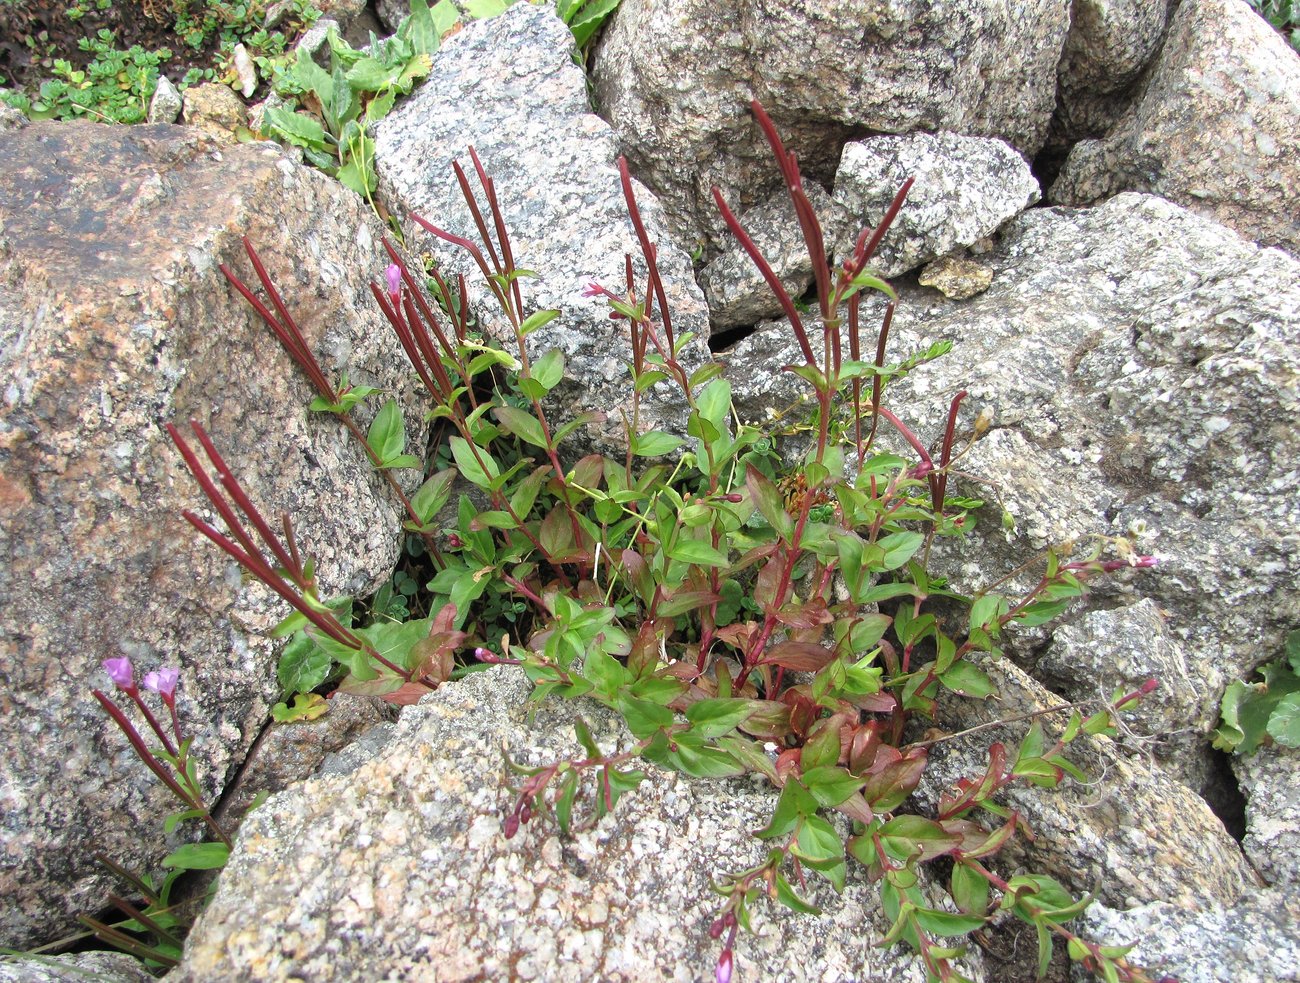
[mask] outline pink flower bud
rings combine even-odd
[[[179,679],[179,669],[165,667],[159,670],[148,672],[143,678],[143,685],[145,689],[158,693],[165,700],[170,700],[174,698],[175,689]]]
[[[1158,686],[1158,680],[1155,678],[1150,678],[1143,683],[1139,688],[1138,692],[1145,696],[1153,692]]]
[[[395,297],[399,292],[402,279],[400,267],[395,263],[390,265],[386,268],[385,275],[389,294]]]
[[[133,666],[130,659],[125,657],[104,660],[101,665],[109,675],[116,687],[129,693],[136,689]]]
[[[519,819],[516,814],[512,814],[506,818],[504,825],[504,835],[506,839],[511,839],[518,833],[519,827]]]
[[[725,496],[724,495],[724,500],[733,504],[737,504],[744,501],[743,495],[736,493],[731,493]]]
[[[594,281],[590,281],[584,287],[581,292],[582,297],[595,297],[605,295],[605,288]]]
[[[730,983],[732,977],[733,965],[733,953],[731,949],[724,949],[719,958],[717,964],[715,977],[716,983]]]

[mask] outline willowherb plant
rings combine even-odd
[[[95,857],[108,870],[132,886],[145,905],[142,909],[121,896],[111,895],[109,900],[126,918],[111,925],[83,915],[80,919],[99,939],[160,969],[176,965],[194,912],[172,902],[171,896],[176,880],[188,871],[218,869],[224,867],[232,841],[205,801],[190,753],[194,738],[185,736],[175,706],[180,670],[166,667],[146,673],[138,685],[130,658],[124,657],[107,659],[102,664],[118,692],[124,695],[142,716],[158,745],[151,748],[122,705],[98,688],[92,694],[125,735],[135,753],[181,804],[181,810],[168,816],[163,824],[169,834],[182,822],[195,819],[203,821],[213,841],[184,844],[161,861],[170,872],[157,884],[149,875],[137,876],[100,854]],[[141,688],[158,696],[168,712],[170,726],[161,724],[140,693]]]
[[[227,268],[225,274],[274,331],[319,392],[312,409],[337,414],[403,502],[408,531],[424,538],[433,569],[429,619],[352,628],[349,603],[323,603],[284,518],[281,544],[196,425],[195,433],[221,478],[213,483],[174,427],[171,434],[231,535],[187,513],[187,519],[297,609],[278,632],[301,631],[280,661],[287,696],[329,685],[406,702],[449,678],[454,652],[472,650],[480,662],[518,665],[535,684],[534,696],[590,697],[622,715],[634,743],[607,755],[582,722],[575,728],[585,754],[536,768],[507,763],[517,780],[504,824],[507,837],[540,815],[567,831],[596,821],[643,780],[642,759],[701,778],[760,773],[778,790],[769,824],[755,834],[771,846],[762,865],[718,877],[718,980],[730,979],[739,932],[763,894],[801,912],[815,910],[801,893],[810,870],[842,890],[852,859],[878,887],[891,927],[881,944],[905,942],[919,953],[932,979],[957,981],[960,949],[939,940],[975,932],[1006,911],[1035,927],[1044,972],[1058,935],[1072,957],[1110,980],[1147,980],[1119,948],[1088,942],[1065,927],[1086,906],[1048,876],[998,874],[995,855],[1027,823],[998,803],[998,793],[1015,782],[1051,787],[1080,771],[1062,753],[1080,735],[1115,734],[1118,714],[1134,708],[1155,682],[1102,703],[1067,705],[1022,718],[1029,726],[1017,748],[992,743],[985,772],[959,782],[928,816],[908,808],[937,738],[919,740],[910,722],[935,719],[940,698],[986,699],[993,687],[974,657],[998,657],[1004,630],[1048,622],[1084,593],[1087,579],[1121,568],[1151,566],[1126,540],[1102,540],[1082,558],[1048,550],[1038,582],[1022,596],[1004,596],[996,584],[964,597],[925,569],[933,537],[965,535],[979,501],[948,496],[948,477],[988,421],[978,417],[961,447],[956,436],[964,392],[952,399],[937,453],[883,403],[887,385],[947,351],[944,344],[895,363],[886,358],[896,294],[868,265],[908,193],[905,184],[876,229],[861,232],[849,256],[833,264],[796,163],[759,104],[752,108],[780,166],[814,267],[819,338],[716,190],[721,215],[778,295],[804,360],[790,370],[812,388],[815,439],[802,462],[784,465],[761,430],[736,422],[722,365],[687,367],[681,356],[691,337],[676,335],[655,258],[623,160],[619,173],[641,256],[625,256],[623,284],[587,286],[627,328],[631,356],[624,456],[569,453],[577,430],[604,417],[591,410],[561,424],[547,399],[565,372],[561,351],[530,352],[528,337],[560,312],[527,310],[521,284],[532,273],[517,266],[493,182],[471,147],[482,204],[462,166],[453,165],[479,239],[457,236],[415,215],[417,224],[471,256],[510,326],[506,344],[475,335],[468,321],[463,278],[454,292],[435,270],[430,298],[391,244],[392,263],[372,290],[431,400],[430,418],[443,428],[450,462],[407,498],[389,472],[406,464],[398,406],[389,400],[365,435],[349,411],[372,392],[331,383],[316,363],[250,245],[248,254],[272,304],[264,304]],[[657,385],[680,392],[687,436],[641,429],[640,396]],[[918,886],[918,867],[944,857],[951,910],[931,905]],[[889,300],[874,338],[862,336],[862,292],[882,292]],[[882,419],[914,456],[876,449]],[[525,606],[530,617],[504,622],[495,615],[506,603]],[[1057,736],[1048,736],[1043,716],[1070,710]],[[827,817],[837,812],[852,830],[845,838]],[[1102,559],[1108,543],[1121,558]]]

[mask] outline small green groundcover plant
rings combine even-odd
[[[1294,0],[1247,0],[1247,3],[1285,37],[1294,49],[1300,52],[1300,13],[1297,9]]]
[[[1082,774],[1063,752],[1082,735],[1109,735],[1155,683],[1071,711],[1054,727],[1047,713],[1026,715],[1019,744],[990,743],[985,769],[958,782],[927,814],[910,804],[936,738],[915,723],[935,724],[941,700],[983,700],[995,694],[980,662],[1000,655],[1004,631],[1048,622],[1081,596],[1090,577],[1155,563],[1125,540],[1099,542],[1091,552],[1047,551],[1036,585],[1020,596],[1002,593],[996,584],[964,596],[926,568],[933,539],[966,535],[979,501],[948,494],[955,464],[989,421],[977,418],[972,439],[956,437],[964,392],[953,398],[936,452],[884,404],[887,386],[947,351],[946,344],[891,362],[887,345],[897,295],[867,265],[909,191],[906,183],[876,229],[862,231],[849,255],[833,265],[794,160],[760,105],[752,104],[792,197],[815,273],[818,326],[812,328],[718,192],[713,193],[723,217],[779,298],[803,358],[789,370],[807,384],[814,408],[807,454],[788,464],[765,433],[738,420],[722,365],[688,361],[690,336],[677,334],[625,162],[620,177],[641,257],[625,259],[624,283],[586,287],[627,330],[631,352],[623,454],[569,453],[583,427],[608,421],[596,410],[558,421],[549,397],[566,371],[560,350],[530,351],[529,336],[561,312],[527,309],[522,288],[531,272],[517,265],[492,181],[470,147],[479,197],[459,162],[453,166],[478,232],[477,243],[414,217],[416,223],[471,255],[510,328],[507,345],[473,332],[462,278],[416,277],[390,244],[391,264],[371,289],[430,398],[429,417],[445,438],[434,472],[408,497],[393,473],[422,463],[407,451],[402,414],[392,397],[326,377],[250,242],[244,242],[260,293],[223,265],[227,278],[274,332],[317,391],[311,409],[338,417],[400,502],[429,571],[422,617],[409,617],[408,589],[363,604],[319,597],[313,564],[300,553],[288,517],[273,525],[263,517],[201,426],[169,432],[225,530],[188,510],[184,518],[295,609],[274,634],[289,638],[277,670],[285,692],[276,719],[304,721],[324,711],[323,693],[335,690],[411,703],[476,663],[516,665],[536,685],[532,696],[593,699],[622,715],[633,743],[617,753],[601,749],[584,723],[575,726],[583,754],[534,768],[507,762],[512,785],[503,825],[506,837],[541,818],[568,832],[597,822],[644,779],[643,760],[701,778],[761,774],[775,789],[762,864],[717,875],[717,980],[730,980],[741,929],[750,929],[761,897],[808,913],[807,879],[820,876],[842,891],[852,863],[878,890],[891,927],[878,944],[907,944],[919,954],[931,980],[960,981],[961,938],[1008,914],[1034,927],[1045,973],[1058,937],[1071,957],[1110,982],[1149,980],[1118,948],[1083,939],[1067,926],[1089,904],[1046,875],[998,873],[997,853],[1028,825],[998,794],[1015,783],[1049,787]],[[686,434],[642,429],[640,398],[655,386],[680,393]],[[866,290],[886,297],[884,320],[864,339],[860,301]],[[948,894],[937,904],[921,888],[925,865]],[[353,412],[373,396],[383,400],[364,429]],[[882,429],[892,429],[905,455],[878,446]]]
[[[1264,664],[1257,671],[1263,680],[1253,683],[1236,680],[1227,687],[1221,701],[1222,724],[1215,732],[1214,747],[1248,756],[1260,747],[1274,743],[1291,748],[1300,747],[1300,630],[1290,632],[1286,640],[1284,658]]]

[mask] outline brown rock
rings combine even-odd
[[[207,83],[186,89],[183,98],[183,119],[186,124],[195,127],[227,143],[235,142],[237,128],[248,126],[248,115],[246,105],[234,91],[224,84],[216,83]]]

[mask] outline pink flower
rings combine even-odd
[[[395,296],[399,293],[402,277],[400,268],[396,263],[388,265],[385,274],[389,294]]]
[[[130,693],[136,690],[133,665],[128,657],[107,659],[102,662],[102,666],[109,675],[116,687],[126,692]]]
[[[716,983],[730,983],[732,977],[733,965],[733,954],[732,950],[728,948],[723,950],[718,960],[716,968]]]
[[[164,668],[146,673],[143,679],[143,688],[157,693],[166,701],[174,700],[174,694],[179,678],[179,670],[175,668],[164,667]]]
[[[606,291],[604,287],[594,281],[590,281],[582,290],[580,294],[584,297],[595,297],[605,295]]]

